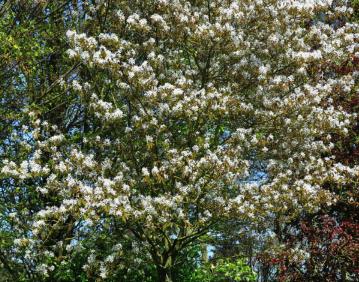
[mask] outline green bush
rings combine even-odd
[[[228,282],[232,281],[241,282],[245,282],[256,281],[256,275],[249,265],[246,263],[244,259],[238,259],[234,261],[227,259],[225,260],[219,260],[215,263],[208,263],[202,266],[196,270],[190,278],[190,282]]]

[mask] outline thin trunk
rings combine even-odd
[[[203,243],[201,245],[201,253],[202,261],[203,263],[207,263],[208,261],[208,253],[207,244]]]

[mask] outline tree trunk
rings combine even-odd
[[[172,282],[172,279],[170,274],[170,270],[168,268],[164,268],[160,266],[158,266],[157,269],[158,278],[158,282]]]
[[[208,261],[208,251],[207,244],[203,243],[201,245],[201,258],[203,263],[207,263]]]

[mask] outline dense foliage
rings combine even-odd
[[[358,277],[358,181],[359,177],[358,88],[358,2],[320,0],[225,0],[95,0],[0,1],[0,159],[0,281],[255,281],[356,281]]]

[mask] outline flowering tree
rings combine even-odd
[[[323,205],[330,205],[333,200],[331,192],[321,187],[325,182],[349,183],[359,175],[358,167],[340,164],[332,155],[332,135],[347,135],[353,116],[333,102],[338,99],[344,99],[355,87],[353,72],[343,74],[332,72],[332,68],[356,56],[357,25],[347,23],[338,29],[318,18],[320,14],[330,17],[352,13],[344,6],[332,7],[328,1],[285,1],[273,0],[239,1],[197,0],[190,1],[142,0],[127,1],[115,0],[106,14],[113,24],[102,28],[103,33],[87,34],[69,30],[67,34],[71,47],[66,54],[81,66],[73,81],[59,80],[62,88],[77,92],[77,107],[81,109],[83,123],[65,134],[45,120],[35,108],[28,111],[33,125],[23,143],[28,154],[15,162],[5,159],[1,172],[3,178],[20,187],[30,182],[37,186],[37,196],[44,201],[43,208],[30,218],[31,231],[15,241],[16,252],[24,251],[44,278],[83,249],[87,241],[101,233],[109,237],[107,251],[87,250],[88,258],[83,268],[89,274],[104,280],[126,264],[132,267],[149,261],[156,266],[158,281],[170,281],[173,277],[172,270],[180,260],[181,252],[222,222],[237,219],[254,222],[289,221],[304,211],[315,212]],[[89,21],[108,5],[107,1],[84,1]],[[247,181],[258,171],[258,164],[265,176],[260,182]],[[125,240],[131,240],[130,248],[123,245]]]
[[[23,131],[23,127],[29,126],[29,116],[23,109],[30,105],[42,113],[42,117],[53,125],[57,125],[64,131],[72,127],[77,115],[69,106],[77,93],[65,92],[61,90],[56,82],[61,77],[71,77],[76,69],[77,64],[68,60],[65,51],[68,47],[65,34],[82,15],[75,15],[74,5],[75,1],[61,0],[56,1],[46,0],[30,0],[26,1],[0,1],[0,113],[0,163],[5,158],[11,160],[27,159],[28,152],[24,151],[25,147],[21,147],[21,142],[29,138]],[[0,178],[0,275],[2,281],[23,281],[24,277],[30,279],[34,269],[33,261],[24,258],[25,253],[15,252],[12,239],[29,235],[34,214],[52,202],[55,198],[44,199],[35,189],[41,183],[29,180],[18,185],[12,179],[5,176]]]
[[[286,244],[281,253],[266,257],[268,265],[275,266],[279,273],[279,278],[284,281],[322,280],[331,281],[347,280],[352,281],[358,280],[357,258],[359,233],[358,228],[358,220],[355,215],[358,214],[358,182],[353,180],[350,184],[333,183],[329,181],[323,187],[335,193],[336,203],[328,208],[324,208],[315,214],[303,214],[297,219],[278,230],[281,236],[281,243]],[[359,131],[358,123],[354,122],[349,129],[349,134],[345,136],[335,136],[333,140],[335,147],[333,151],[337,161],[350,166],[358,165],[359,143],[358,135]],[[344,99],[337,99],[334,103],[349,112],[357,115],[359,102],[357,91],[353,91]],[[355,57],[332,69],[336,72],[343,75],[355,72],[359,58]],[[344,20],[348,22],[352,21],[357,22],[359,18],[355,16]],[[343,21],[335,24],[342,25]],[[357,6],[359,2],[353,2]],[[335,23],[335,19],[330,20]]]

